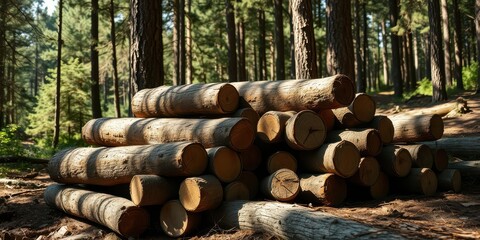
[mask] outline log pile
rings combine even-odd
[[[304,214],[296,217],[303,222],[328,225],[335,217],[315,212],[303,207],[288,208],[286,204],[276,204],[258,200],[268,199],[280,202],[333,206],[341,206],[346,199],[384,198],[392,191],[431,195],[438,189],[459,191],[461,178],[458,171],[447,169],[443,150],[412,142],[438,140],[443,132],[443,120],[435,115],[408,116],[376,116],[376,102],[367,94],[354,94],[353,82],[343,74],[321,79],[247,82],[227,84],[202,84],[146,89],[137,93],[132,100],[132,108],[136,118],[110,118],[92,119],[81,129],[84,141],[96,147],[68,149],[59,152],[50,160],[48,168],[51,179],[59,183],[48,187],[45,193],[46,202],[72,215],[90,220],[108,227],[125,237],[138,237],[147,229],[151,219],[160,219],[158,226],[169,237],[183,237],[194,232],[212,219],[221,226],[256,229],[255,224],[261,223],[263,227],[281,237],[301,236],[307,240],[325,235],[321,231],[303,232],[312,226],[295,226],[294,222],[286,223],[290,230],[283,231],[276,227],[274,219],[287,215]],[[338,219],[346,228],[351,227],[351,232],[344,233],[345,237],[353,237],[359,229],[379,231],[363,224]],[[250,223],[241,219],[265,207],[271,210],[262,212],[263,216]],[[131,195],[126,197],[107,191],[116,188],[128,190]],[[106,192],[97,191],[98,186],[108,186]],[[148,206],[158,206],[159,211],[150,211]],[[301,235],[288,235],[298,231]]]

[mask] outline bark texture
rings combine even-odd
[[[326,142],[337,142],[343,140],[348,141],[354,144],[360,152],[361,156],[376,156],[381,152],[383,144],[381,140],[380,136],[377,130],[373,129],[354,129],[350,130],[340,130],[332,131],[327,135]]]
[[[397,146],[391,145],[386,145],[382,150],[382,151],[377,158],[381,167],[383,172],[390,176],[397,177],[404,177],[409,174],[412,165],[412,161],[410,153],[405,149]]]
[[[392,142],[408,142],[429,141],[436,140],[441,138],[443,134],[444,128],[443,120],[437,115],[418,115],[400,114],[389,117],[392,122],[395,131],[394,136]]]
[[[313,26],[312,7],[311,0],[293,0],[291,6],[295,48],[295,59],[296,79],[311,79],[319,77],[316,63],[316,50]]]
[[[337,206],[341,204],[346,199],[347,193],[347,186],[345,180],[340,177],[330,173],[324,174],[303,174],[299,175],[300,179],[300,185],[301,191],[299,195],[299,198],[310,203],[321,204],[329,206]]]
[[[443,149],[451,155],[459,157],[465,157],[480,156],[480,137],[473,136],[471,137],[463,137],[441,138],[436,141],[424,142],[419,142],[422,144],[428,145],[429,147],[437,149]]]

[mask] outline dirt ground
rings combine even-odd
[[[316,207],[317,211],[327,212],[342,217],[377,227],[413,239],[480,239],[480,178],[463,178],[463,188],[461,193],[445,192],[440,192],[430,197],[414,195],[392,195],[382,200],[371,200],[358,202],[348,201],[340,208],[322,207]],[[43,191],[51,182],[44,168],[38,172],[15,174],[0,180],[0,239],[119,239],[116,235],[106,228],[88,222],[81,219],[70,217],[57,210],[48,207],[43,200]],[[453,118],[444,120],[445,126],[444,136],[457,137],[480,135],[480,96],[471,95],[467,93],[465,97],[472,112]],[[391,114],[395,111],[421,108],[431,106],[429,97],[422,97],[414,98],[406,104],[390,104],[391,97],[384,94],[379,94],[374,96],[378,103],[380,113]],[[255,233],[248,231],[225,231],[213,228],[207,230],[192,238],[199,239],[276,239],[268,234]]]

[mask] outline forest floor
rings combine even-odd
[[[480,239],[480,178],[463,178],[463,188],[461,193],[441,192],[429,197],[414,195],[391,195],[385,199],[357,202],[347,201],[341,208],[317,207],[318,211],[326,212],[392,232],[413,239]],[[31,171],[6,174],[7,178],[0,179],[0,239],[119,239],[116,235],[106,228],[88,222],[81,219],[69,217],[61,212],[47,206],[43,199],[43,189],[53,183],[49,178],[43,165],[33,165]],[[476,135],[480,136],[480,96],[469,93],[464,93],[472,112],[453,118],[444,120],[445,126],[444,137],[459,137]],[[415,97],[406,103],[392,103],[392,97],[386,93],[373,95],[377,101],[380,114],[389,114],[400,109],[404,111],[432,106],[430,97]],[[196,239],[277,239],[267,234],[261,234],[248,231],[223,231],[215,228],[206,230],[200,235],[192,237]]]

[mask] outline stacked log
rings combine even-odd
[[[265,213],[266,219],[255,219],[280,237],[294,238],[298,237],[317,238],[319,233],[293,235],[275,227],[277,222],[295,227],[295,222],[271,221],[285,214],[302,213],[297,220],[314,224],[329,224],[322,219],[331,217],[299,207],[286,210],[282,204],[259,202],[241,202],[237,201],[268,199],[283,202],[339,207],[348,198],[366,197],[376,199],[385,198],[390,190],[390,181],[401,192],[432,195],[437,189],[460,191],[459,171],[446,169],[445,150],[428,148],[429,144],[420,144],[414,142],[436,140],[443,134],[443,123],[435,115],[391,117],[376,115],[376,102],[367,94],[354,94],[353,82],[342,74],[322,79],[246,82],[226,84],[199,84],[140,90],[133,98],[132,105],[135,118],[103,118],[89,120],[82,129],[82,139],[96,147],[70,149],[58,152],[50,161],[48,171],[53,180],[67,185],[56,185],[45,192],[47,202],[70,214],[102,224],[126,237],[139,237],[149,224],[146,206],[157,206],[160,212],[150,212],[155,219],[161,219],[159,227],[167,236],[177,238],[195,234],[210,212],[221,226],[251,228],[244,218],[260,207],[273,208]],[[79,188],[76,184],[116,187],[129,191],[130,196],[114,196]],[[88,211],[76,209],[87,196],[92,196],[88,203]],[[352,232],[369,227],[352,224]],[[108,201],[107,206],[94,202],[96,198]]]

